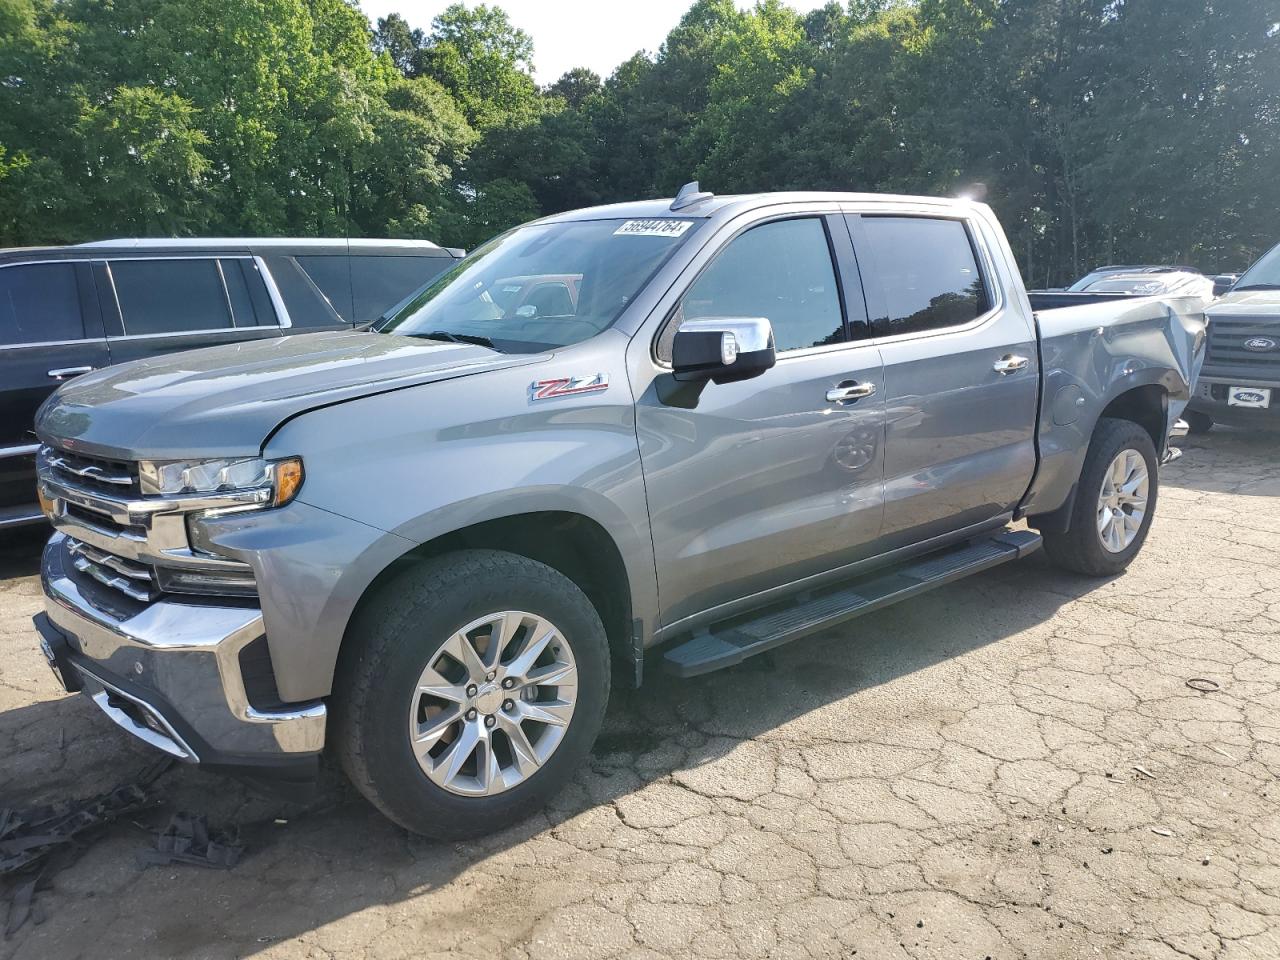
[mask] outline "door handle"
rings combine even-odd
[[[993,369],[1004,376],[1024,369],[1028,366],[1029,361],[1026,357],[1010,354],[996,361],[993,365]]]
[[[877,391],[874,383],[866,382],[861,383],[851,382],[844,382],[826,392],[825,397],[828,402],[847,402],[871,396]]]
[[[91,366],[77,366],[79,367],[60,368],[47,371],[47,375],[51,378],[60,381],[72,377],[91,372],[97,368]]]

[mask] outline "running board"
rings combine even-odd
[[[664,670],[679,677],[691,677],[738,664],[747,658],[869,612],[877,610],[986,569],[1029,555],[1042,545],[1041,535],[1029,530],[1005,531],[916,558],[898,566],[882,569],[821,594],[744,620],[738,618],[731,626],[713,627],[668,650],[664,657]]]

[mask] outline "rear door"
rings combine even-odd
[[[773,326],[778,354],[777,366],[752,380],[704,387],[695,399],[668,397],[670,374],[661,374],[637,401],[637,424],[650,512],[664,625],[668,626],[711,609],[824,571],[873,553],[881,521],[882,483],[883,380],[879,352],[869,341],[863,302],[847,234],[839,216],[803,215],[757,223],[731,237],[682,295],[655,346],[659,363],[669,362],[670,341],[681,321],[703,317],[767,317]],[[835,395],[850,384],[862,384],[867,394],[847,401]]]
[[[6,509],[34,502],[34,416],[38,407],[60,383],[108,363],[108,352],[101,325],[88,262],[54,261],[0,264],[0,525]]]
[[[112,363],[203,347],[281,335],[269,294],[253,258],[246,256],[194,256],[113,258],[94,264]]]
[[[1034,473],[1039,370],[1034,324],[1020,303],[1007,303],[1000,292],[1012,286],[995,271],[1008,268],[978,221],[935,216],[863,215],[847,217],[863,273],[868,303],[884,365],[886,414],[883,548],[893,549],[1005,517],[1021,499]]]

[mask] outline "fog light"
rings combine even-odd
[[[254,597],[257,593],[256,582],[251,570],[206,571],[196,570],[179,570],[172,568],[157,568],[160,589],[169,593]]]

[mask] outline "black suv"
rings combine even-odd
[[[42,520],[35,498],[33,415],[44,399],[63,381],[105,365],[199,347],[313,331],[339,329],[372,321],[448,268],[464,252],[423,241],[358,239],[234,239],[116,240],[65,247],[0,250],[0,528]]]

